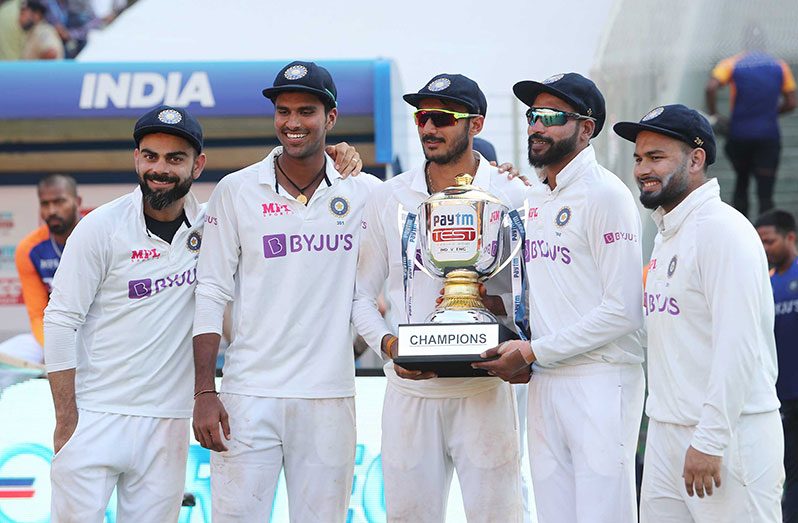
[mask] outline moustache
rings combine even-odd
[[[157,182],[168,183],[174,183],[176,184],[180,182],[179,178],[174,176],[170,176],[165,174],[145,173],[142,177],[146,180]]]
[[[445,141],[443,138],[435,136],[429,135],[424,135],[421,139],[422,143],[444,143]]]

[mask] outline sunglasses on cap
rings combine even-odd
[[[526,117],[529,125],[533,126],[538,119],[545,127],[557,126],[561,126],[566,124],[569,118],[580,120],[594,120],[593,118],[581,115],[576,113],[545,108],[531,108],[526,111]]]
[[[458,112],[442,109],[419,109],[413,113],[415,118],[416,123],[419,127],[423,126],[431,119],[435,127],[445,127],[455,125],[459,119],[471,118],[481,116],[478,114],[473,114]]]

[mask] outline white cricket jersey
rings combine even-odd
[[[354,356],[350,324],[362,211],[371,191],[381,181],[366,173],[342,179],[331,158],[326,157],[326,175],[331,185],[322,181],[305,207],[275,183],[274,158],[283,152],[278,146],[264,160],[224,177],[215,188],[208,205],[203,253],[198,264],[197,311],[203,310],[208,300],[218,305],[233,301],[233,341],[226,351],[221,390],[228,393],[267,397],[321,398],[354,396]],[[219,331],[220,320],[211,322],[197,314],[193,335]]]
[[[720,200],[718,180],[711,179],[695,190],[669,213],[660,208],[651,215],[659,228],[647,277],[645,303],[649,359],[649,394],[646,414],[658,421],[696,427],[691,446],[704,453],[722,455],[741,414],[765,413],[779,408],[775,387],[777,364],[774,331],[774,306],[765,253],[755,229],[742,214]]]
[[[47,365],[48,372],[76,368],[75,389],[78,409],[128,415],[177,418],[192,416],[193,363],[191,342],[197,257],[199,253],[205,216],[204,208],[190,192],[185,199],[185,214],[191,225],[182,224],[170,244],[148,231],[145,222],[141,189],[136,188],[133,192],[95,209],[80,221],[69,238],[53,282],[53,290],[44,316],[45,331],[53,335],[45,337],[45,358],[62,354],[64,349],[76,350],[75,360],[50,361]],[[60,335],[65,330],[77,330],[74,347],[59,347]]]
[[[399,221],[400,206],[406,212],[417,213],[421,203],[429,197],[424,169],[422,165],[388,180],[376,189],[364,211],[355,300],[353,311],[353,323],[372,349],[381,354],[381,340],[387,334],[396,334],[400,323],[422,323],[435,308],[443,283],[442,279],[430,277],[416,268],[408,290],[412,297],[412,315],[407,318],[402,261],[402,231]],[[393,362],[389,360],[384,368],[387,379],[404,393],[415,396],[439,398],[448,397],[465,397],[481,393],[499,385],[502,381],[495,377],[473,378],[435,378],[427,380],[409,380],[398,377],[393,368]],[[518,179],[510,181],[480,155],[479,167],[472,183],[495,196],[512,209],[522,206],[527,187]],[[499,275],[487,281],[489,294],[501,294],[502,288],[497,293],[497,284],[510,270],[506,269]],[[388,308],[385,319],[377,309],[376,299],[384,289]],[[511,300],[504,297],[506,311],[511,318],[513,313]],[[509,283],[503,286],[509,291]],[[415,251],[419,253],[419,242]]]
[[[644,360],[641,342],[642,312],[642,265],[640,216],[630,191],[614,174],[597,164],[593,147],[588,145],[557,176],[557,186],[552,190],[544,182],[528,192],[529,205],[525,256],[528,278],[529,316],[533,350],[537,359],[535,367],[553,367],[594,363],[639,364]]]

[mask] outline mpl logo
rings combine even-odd
[[[528,214],[528,218],[531,219],[536,219],[538,216],[538,208],[529,208]]]
[[[153,72],[123,72],[115,76],[109,73],[88,73],[84,75],[78,106],[82,109],[106,109],[110,104],[117,108],[149,108],[163,104],[179,107],[186,107],[193,103],[197,103],[203,107],[215,107],[215,100],[207,73],[203,71],[197,71],[190,74],[187,80],[183,83],[183,72],[170,72],[165,75]]]
[[[263,250],[265,259],[283,257],[291,253],[296,253],[304,251],[309,252],[320,252],[324,251],[333,252],[340,250],[345,251],[350,251],[353,246],[353,234],[328,234],[294,235],[276,234],[263,236]]]
[[[154,249],[145,249],[135,250],[131,251],[131,261],[143,261],[147,260],[160,258],[160,253],[157,252],[157,249],[153,248]]]
[[[432,230],[432,241],[437,242],[449,242],[472,241],[476,240],[476,229],[472,227],[439,227]]]
[[[293,213],[293,211],[289,205],[290,204],[281,204],[274,202],[270,202],[261,204],[264,217],[271,216],[283,216],[288,215]]]
[[[141,299],[151,297],[168,288],[181,287],[184,285],[193,285],[196,281],[196,268],[192,268],[181,273],[160,278],[153,280],[150,278],[138,279],[129,281],[129,299]]]

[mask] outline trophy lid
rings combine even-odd
[[[450,186],[430,196],[426,201],[430,202],[458,200],[472,200],[487,201],[498,204],[505,205],[500,200],[480,187],[472,184],[474,177],[466,172],[455,176],[456,185]]]

